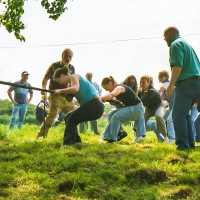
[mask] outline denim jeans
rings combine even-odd
[[[18,128],[21,129],[24,121],[27,110],[27,104],[25,103],[23,104],[21,104],[13,105],[12,114],[11,119],[9,125],[9,130],[12,130],[16,124],[17,118],[18,120]]]
[[[82,122],[96,120],[102,116],[104,111],[104,104],[100,101],[98,99],[94,99],[89,102],[71,112],[69,112],[66,116],[65,121],[66,127],[63,140],[63,144],[66,145],[72,145],[76,143],[81,142],[81,139],[78,133],[78,130],[77,125]]]
[[[194,138],[194,134],[192,131],[192,121],[190,115],[190,111],[194,103],[198,98],[200,95],[200,80],[194,80],[188,79],[183,81],[177,82],[174,93],[174,104],[172,114],[175,132],[177,149],[179,150],[190,149],[192,145],[193,146],[195,141]]]
[[[164,105],[163,104],[159,104],[161,105],[157,108],[152,110],[146,107],[145,110],[145,115],[144,113],[145,120],[145,124],[149,118],[155,116],[155,118],[157,125],[157,130],[156,132],[160,134],[160,133],[162,134],[167,133],[166,126],[165,122],[163,118],[165,114],[166,110]]]
[[[98,127],[98,121],[96,120],[92,120],[91,122],[90,120],[91,130],[92,131],[96,134],[99,134]],[[82,122],[84,123],[80,123],[80,130],[79,128],[80,133],[83,133],[85,130],[86,129],[88,128],[88,122]]]
[[[125,122],[134,121],[135,121],[135,125],[137,130],[137,136],[146,136],[145,124],[144,117],[144,108],[142,104],[140,102],[139,104],[132,106],[130,106],[114,110],[111,111],[108,115],[108,123],[106,126],[102,136],[102,139],[107,140],[112,140],[117,141],[118,137],[118,133],[121,127],[121,123]]]
[[[173,122],[172,115],[172,110],[168,109],[170,110],[166,110],[166,112],[164,116],[164,121],[165,119],[167,130],[169,140],[170,139],[175,140],[175,135]]]
[[[153,131],[156,135],[159,142],[163,142],[164,141],[164,137],[157,131],[157,123],[151,119],[149,118],[146,122],[146,131]]]
[[[198,115],[198,112],[197,107],[198,106],[194,105],[193,106],[191,109],[190,114],[192,122],[192,130],[195,137],[196,137],[196,132],[194,123]]]
[[[195,120],[194,124],[196,131],[196,141],[199,142],[200,142],[200,113]]]
[[[88,127],[88,121],[84,122],[83,122],[79,124],[79,131],[80,133],[84,133],[85,131]]]

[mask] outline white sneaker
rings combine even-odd
[[[141,136],[137,137],[131,142],[131,144],[136,143],[140,143],[144,141],[144,138]]]
[[[163,142],[166,143],[174,143],[171,139],[170,141],[168,137],[165,137]]]
[[[170,143],[175,143],[175,140],[173,139],[169,139]]]

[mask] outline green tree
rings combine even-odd
[[[26,28],[25,24],[21,21],[21,17],[24,13],[24,0],[0,0],[0,4],[4,9],[3,13],[0,13],[0,27],[4,26],[9,33],[13,32],[16,38],[20,40],[21,41],[25,41],[25,37],[21,34],[21,30],[25,29]],[[64,13],[67,8],[66,6],[67,0],[42,0],[41,3],[42,7],[46,10],[48,14],[50,19],[57,20],[60,16],[60,15]]]

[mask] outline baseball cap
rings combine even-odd
[[[23,70],[22,75],[28,75],[30,74],[26,71],[24,71]]]

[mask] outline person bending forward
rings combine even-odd
[[[85,78],[77,74],[71,75],[69,75],[66,71],[66,70],[61,69],[57,69],[54,74],[54,80],[63,85],[71,85],[70,87],[62,89],[57,89],[55,90],[55,94],[69,94],[74,95],[75,99],[76,98],[80,105],[80,107],[73,111],[68,113],[66,116],[65,121],[66,127],[64,135],[63,144],[66,145],[72,145],[76,143],[80,143],[81,139],[78,133],[77,125],[82,122],[96,120],[100,118],[103,114],[104,110],[104,105],[101,101],[99,96],[98,96],[96,91],[89,81]]]
[[[102,86],[106,91],[110,92],[104,96],[101,97],[102,101],[108,101],[113,99],[113,98],[121,102],[121,103],[125,106],[112,111],[108,114],[108,123],[105,129],[101,140],[105,140],[109,142],[113,142],[118,141],[127,136],[127,132],[121,132],[121,123],[124,122],[134,121],[136,122],[137,130],[135,141],[136,142],[142,141],[146,134],[144,116],[144,108],[139,97],[136,94],[131,88],[123,84],[117,84],[113,77],[112,76],[108,77],[105,77],[102,81]]]

